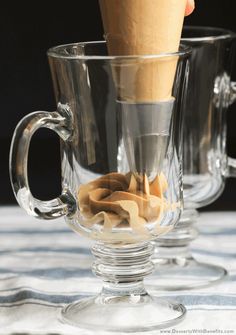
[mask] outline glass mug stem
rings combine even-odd
[[[106,331],[116,331],[117,329],[121,332],[142,332],[157,329],[154,325],[157,319],[159,323],[159,328],[166,327],[165,314],[176,317],[172,322],[168,322],[168,326],[181,320],[185,315],[186,311],[183,305],[177,304],[170,300],[166,301],[160,297],[152,297],[147,293],[142,280],[153,271],[153,265],[150,259],[154,247],[149,243],[143,243],[136,245],[117,247],[106,245],[102,243],[96,243],[92,249],[95,260],[92,269],[95,275],[103,280],[103,290],[95,297],[89,298],[83,301],[76,302],[66,307],[62,310],[61,321],[73,325],[83,324],[84,328],[93,329],[102,330],[104,329],[104,315],[109,322],[106,326]],[[129,328],[123,320],[126,316],[126,308],[129,303]],[[148,320],[148,327],[143,324],[143,319]]]
[[[199,214],[195,209],[186,209],[177,227],[176,227],[169,233],[153,242],[154,246],[154,252],[152,258],[153,263],[155,267],[155,271],[153,275],[146,280],[146,284],[151,292],[155,292],[161,290],[166,290],[170,291],[179,290],[192,289],[209,286],[222,280],[227,275],[227,271],[223,268],[219,266],[206,263],[198,262],[194,257],[191,250],[191,242],[197,238],[199,233],[196,225]],[[173,281],[169,281],[171,277]],[[199,277],[198,273],[202,274]]]
[[[25,209],[27,213],[33,216],[44,219],[52,219],[66,215],[69,216],[76,212],[76,202],[71,194],[68,190],[63,190],[59,197],[48,201],[42,201],[35,198],[31,193],[28,178],[27,164],[28,160],[28,154],[31,138],[38,129],[43,128],[47,128],[56,132],[63,141],[69,141],[72,135],[71,128],[71,119],[70,112],[67,106],[60,104],[57,112],[48,112],[40,111],[32,113],[23,118],[15,130],[11,144],[10,157],[10,177],[14,193],[21,207]]]
[[[197,228],[195,224],[199,216],[199,213],[194,209],[185,209],[183,212],[182,216],[179,223],[174,229],[164,236],[162,236],[158,241],[157,239],[157,244],[161,247],[175,247],[179,248],[183,247],[185,248],[193,241],[198,237],[199,233]],[[172,254],[172,256],[174,255],[176,254]]]
[[[229,157],[228,156],[228,161],[226,177],[231,177],[236,178],[236,159]],[[236,82],[231,82],[230,89],[230,104],[234,104],[236,101]]]
[[[230,104],[231,104],[235,103],[236,99],[236,82],[233,82],[233,80],[230,84]]]
[[[229,157],[228,160],[228,164],[227,177],[231,177],[236,178],[236,159]]]

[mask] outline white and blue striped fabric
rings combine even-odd
[[[77,235],[69,229],[63,220],[47,221],[37,220],[28,216],[19,207],[0,207],[0,334],[67,334],[95,334],[62,324],[58,320],[60,309],[69,303],[89,295],[96,294],[101,289],[101,283],[99,279],[95,278],[90,269],[92,261],[90,250],[91,242]],[[199,220],[200,236],[192,245],[192,249],[195,255],[199,260],[224,266],[229,272],[229,277],[224,282],[209,288],[170,293],[160,292],[160,295],[172,296],[184,304],[188,310],[187,318],[179,325],[171,329],[153,333],[155,334],[182,333],[232,333],[236,332],[236,212],[218,212],[214,213],[202,213]]]

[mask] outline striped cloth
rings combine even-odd
[[[0,207],[0,333],[5,335],[12,334],[94,334],[89,332],[61,324],[57,319],[61,309],[66,304],[98,292],[101,288],[101,282],[91,272],[92,257],[90,251],[91,242],[77,235],[69,229],[63,220],[47,221],[40,221],[26,215],[22,209],[16,207]],[[184,334],[197,333],[236,333],[236,212],[201,213],[199,224],[201,235],[192,245],[194,254],[199,260],[225,266],[230,275],[228,279],[214,287],[188,291],[166,293],[160,291],[160,295],[173,296],[185,305],[188,310],[187,318],[179,325],[171,329],[152,333],[157,334],[180,333]]]

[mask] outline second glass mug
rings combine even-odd
[[[226,177],[236,177],[236,160],[227,156],[226,147],[226,136],[227,132],[226,117],[226,112],[230,104],[236,101],[236,85],[231,80],[232,67],[235,56],[235,33],[224,29],[207,27],[194,27],[184,27],[181,41],[192,48],[192,53],[190,59],[190,69],[186,108],[184,116],[183,167],[184,211],[179,224],[174,230],[159,239],[156,244],[157,248],[153,260],[156,265],[156,270],[147,282],[153,290],[166,289],[170,290],[187,289],[211,285],[221,280],[226,276],[227,272],[223,267],[215,265],[198,262],[192,254],[189,245],[198,235],[198,231],[195,225],[198,214],[197,209],[212,203],[220,196],[224,189]]]
[[[58,109],[54,112],[36,112],[27,116],[18,124],[13,137],[10,156],[10,170],[12,186],[19,204],[29,214],[42,219],[52,219],[63,216],[74,231],[96,241],[92,251],[96,259],[93,266],[94,273],[104,281],[103,290],[97,297],[79,301],[66,307],[62,312],[61,321],[80,327],[116,331],[143,331],[168,327],[180,321],[185,314],[185,308],[180,304],[148,295],[143,285],[143,278],[152,272],[153,265],[150,259],[153,249],[149,241],[169,231],[179,221],[182,205],[181,143],[181,113],[184,102],[187,73],[187,57],[189,50],[181,46],[179,53],[143,56],[107,57],[106,42],[100,43],[82,43],[60,46],[50,49],[48,53]],[[27,174],[27,160],[30,141],[35,131],[42,127],[51,128],[61,137],[62,195],[50,201],[41,201],[34,198],[30,191]],[[167,91],[169,99],[162,101],[159,92]]]

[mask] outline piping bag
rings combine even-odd
[[[153,179],[156,175],[161,173],[163,162],[169,142],[171,127],[171,122],[175,100],[172,93],[178,59],[178,56],[158,58],[149,57],[120,59],[115,57],[112,66],[112,71],[117,94],[122,132],[122,145],[125,149],[130,171],[148,175],[148,179]],[[112,56],[139,56],[178,52],[183,24],[187,0],[99,0],[108,52]]]

